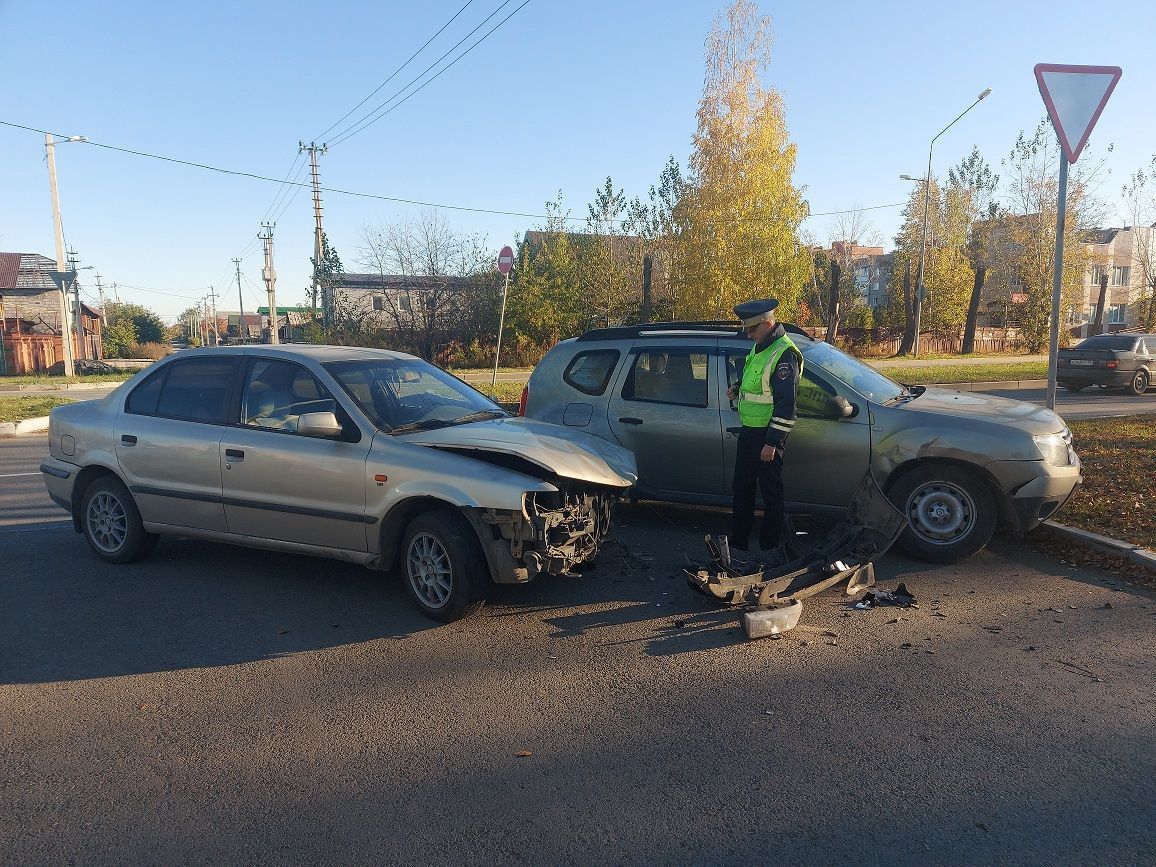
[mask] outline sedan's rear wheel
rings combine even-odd
[[[912,555],[931,562],[952,563],[970,556],[984,547],[992,538],[996,522],[996,509],[993,495],[980,479],[963,469],[947,464],[927,464],[905,473],[893,484],[889,492],[891,500],[908,518],[908,527],[898,541],[899,546]]]
[[[159,537],[144,530],[139,512],[129,491],[118,479],[105,476],[95,480],[86,488],[81,501],[81,525],[87,541],[95,553],[105,561],[118,564],[131,562],[147,556],[156,546]]]
[[[1066,389],[1071,392],[1079,392],[1086,388],[1086,384],[1066,382],[1060,384]]]
[[[472,528],[462,515],[447,510],[423,513],[414,519],[406,530],[402,550],[403,558],[402,567],[407,589],[418,607],[430,617],[443,622],[451,622],[473,613],[484,605],[485,590],[490,583],[489,569]]]
[[[1149,384],[1149,377],[1147,371],[1143,370],[1137,370],[1129,384],[1128,391],[1134,395],[1143,395],[1147,389]]]

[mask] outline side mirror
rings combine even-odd
[[[312,412],[303,414],[298,418],[297,433],[304,436],[319,438],[335,437],[341,434],[343,429],[333,412]]]

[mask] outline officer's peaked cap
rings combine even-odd
[[[778,307],[778,300],[773,298],[754,300],[739,304],[734,307],[734,313],[741,320],[744,327],[751,327],[771,318],[774,310]]]

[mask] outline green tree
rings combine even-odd
[[[113,302],[105,305],[104,310],[103,345],[105,357],[121,357],[136,343],[158,343],[164,340],[166,328],[158,314],[141,305],[123,302]]]
[[[973,146],[971,154],[949,171],[949,200],[957,201],[962,211],[962,219],[967,223],[967,259],[973,273],[972,286],[965,320],[962,353],[974,353],[975,336],[979,306],[991,257],[990,245],[992,222],[998,211],[995,199],[999,178],[981,156],[977,147]]]
[[[796,313],[804,285],[810,278],[810,256],[797,239],[799,227],[809,208],[792,181],[797,147],[789,141],[781,94],[760,84],[759,75],[770,59],[771,19],[759,16],[752,0],[734,0],[723,21],[717,18],[707,39],[706,76],[690,164],[690,177],[677,206],[676,281],[680,315],[707,318],[729,317],[734,303],[763,294],[779,297],[786,318]]]
[[[597,313],[584,295],[579,279],[578,254],[566,229],[568,214],[563,209],[561,192],[554,202],[546,202],[546,222],[533,242],[522,241],[518,244],[517,261],[511,280],[507,309],[507,327],[519,338],[537,345],[549,345],[563,338],[577,335],[594,323]]]
[[[1026,296],[1026,301],[1015,305],[1027,348],[1033,352],[1040,352],[1048,346],[1050,332],[1057,212],[1059,160],[1063,158],[1051,126],[1046,119],[1041,121],[1030,139],[1021,131],[1009,156],[1003,162],[1008,181],[1003,198],[1008,204],[999,214],[996,238],[992,242],[994,266],[1007,292]],[[1089,191],[1103,165],[1089,160],[1085,150],[1084,159],[1068,178],[1063,273],[1061,279],[1061,311],[1067,310],[1073,293],[1081,291],[1090,253],[1084,242],[1085,232],[1101,215],[1099,203],[1090,196]]]

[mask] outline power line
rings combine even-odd
[[[391,107],[385,108],[388,104],[441,62],[479,29],[511,0],[504,0],[496,9],[441,57],[388,99],[364,120],[354,127],[339,134],[332,144],[337,145],[347,140],[397,108],[456,64],[530,2],[526,0],[512,12],[443,68]]]
[[[411,62],[459,16],[466,8],[472,4],[473,0],[468,1],[416,51],[368,95],[338,120],[320,134],[314,137],[314,140],[321,140],[329,132],[338,126],[376,94],[383,87],[387,84]]]
[[[328,187],[318,187],[324,192],[438,209],[537,219],[548,219],[551,215],[445,204]],[[282,184],[286,182],[272,177],[214,166],[87,140],[86,144],[109,150],[201,169],[222,174],[248,178],[270,183]],[[835,215],[863,211],[905,206],[907,202],[894,203],[809,213],[806,218]],[[1,125],[46,135],[45,130],[0,120]],[[749,218],[713,222],[726,223],[760,222],[763,218]],[[585,222],[587,217],[563,217],[562,220],[569,222]],[[289,182],[299,190],[312,185],[304,182]],[[63,137],[68,137],[58,133],[53,134]]]

